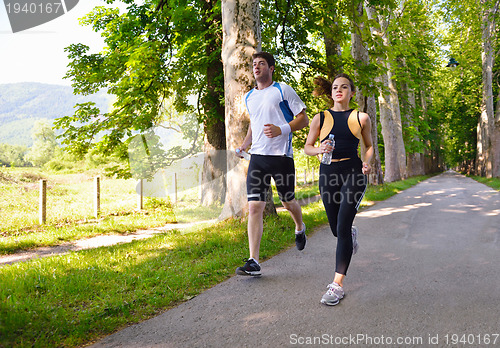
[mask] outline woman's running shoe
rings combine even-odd
[[[336,283],[332,283],[327,285],[328,290],[327,291],[323,296],[321,300],[321,303],[331,306],[337,305],[339,302],[344,296],[344,292],[342,287]]]

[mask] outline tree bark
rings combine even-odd
[[[206,30],[205,41],[212,43],[206,46],[205,54],[209,59],[206,72],[207,83],[206,90],[206,94],[202,97],[202,102],[205,115],[204,128],[205,132],[204,145],[204,159],[202,177],[202,189],[201,204],[207,206],[214,204],[220,204],[224,202],[226,190],[225,175],[227,171],[226,154],[225,125],[224,121],[225,113],[224,106],[222,100],[224,93],[223,70],[222,58],[218,52],[222,44],[222,38],[217,32],[214,34],[213,30],[208,30],[214,26],[220,26],[221,22],[221,16],[214,14],[214,0],[206,0],[204,6],[204,25]]]
[[[390,93],[389,95],[391,116],[390,122],[392,123],[392,132],[391,136],[394,138],[394,142],[396,146],[392,151],[395,153],[397,165],[396,171],[399,171],[400,179],[404,179],[407,177],[406,168],[406,153],[402,130],[402,125],[398,92],[396,86],[393,76],[393,68],[391,63],[388,60],[386,65],[387,69],[387,80]],[[390,47],[387,38],[385,38],[386,47]]]
[[[205,128],[204,159],[202,177],[202,186],[201,205],[208,206],[215,204],[221,204],[224,202],[226,190],[226,175],[227,161],[225,147],[225,130],[224,121],[218,120],[215,122],[205,122]],[[222,139],[222,145],[220,141]]]
[[[493,169],[492,176],[497,178],[500,177],[500,119],[497,118],[495,125],[494,132],[492,137],[493,157]]]
[[[495,120],[493,136],[492,143],[494,155],[493,162],[493,177],[500,177],[500,91],[497,100],[498,100],[495,115]]]
[[[499,150],[494,149],[492,139],[495,129],[492,82],[493,84],[493,75],[494,55],[492,42],[495,31],[495,21],[493,17],[496,10],[490,6],[490,0],[481,0],[483,21],[482,22],[482,73],[483,91],[481,109],[481,113],[477,128],[477,155],[476,162],[478,175],[489,177],[493,177],[493,159],[497,156],[493,153]]]
[[[373,185],[383,184],[383,175],[381,167],[380,155],[378,145],[378,131],[376,103],[375,97],[367,93],[357,85],[355,98],[358,105],[359,110],[366,113],[370,116],[372,127],[372,139],[374,151],[370,164],[372,170],[369,176],[369,183]],[[352,52],[351,52],[353,59],[361,65],[369,65],[369,56],[368,51],[363,44],[362,35],[364,28],[364,22],[359,23],[353,22],[353,28],[351,36],[352,46]],[[363,18],[363,5],[360,1],[356,10],[357,18]],[[356,80],[360,81],[358,72],[355,71]],[[364,145],[361,141],[362,153],[364,153]],[[355,17],[353,20],[356,21]]]
[[[418,128],[417,123],[415,119],[416,101],[415,91],[412,88],[411,89],[405,81],[402,85],[402,91],[406,94],[407,102],[404,108],[406,111],[405,115],[403,118],[403,123],[405,127],[409,127],[412,125],[416,128],[417,136],[413,139],[410,140],[413,142],[422,142],[418,134]],[[424,162],[424,156],[423,152],[407,152],[407,173],[408,177],[420,175],[425,175]],[[403,68],[407,67],[406,66],[406,62],[403,61]]]
[[[225,123],[227,156],[226,197],[224,207],[220,218],[226,218],[236,216],[242,216],[248,209],[246,195],[246,175],[248,167],[248,162],[239,158],[234,154],[234,150],[241,145],[246,135],[249,125],[249,120],[243,99],[244,95],[252,86],[254,80],[252,72],[252,54],[260,50],[261,40],[259,18],[259,0],[222,0],[222,13],[223,35],[222,58],[224,70],[225,108]]]
[[[400,170],[399,159],[398,143],[396,134],[397,132],[397,128],[393,121],[393,117],[390,102],[390,97],[384,90],[380,89],[380,93],[378,97],[380,116],[380,120],[382,129],[381,130],[384,142],[385,175],[384,180],[388,182],[398,181],[404,178]],[[384,73],[381,77],[377,78],[378,82],[382,82],[388,89],[388,76]]]
[[[380,118],[382,129],[382,135],[384,140],[385,174],[384,181],[389,182],[400,180],[406,178],[406,157],[403,137],[398,93],[393,79],[392,66],[388,58],[385,59],[377,58],[378,63],[386,68],[387,72],[377,77],[377,81],[382,84],[387,88],[380,88],[378,100],[379,104]],[[385,47],[389,50],[390,44],[386,31],[387,25],[387,20],[381,17],[376,15],[375,10],[369,6],[365,6],[369,20],[376,20],[379,24],[379,28],[371,28],[373,35],[381,38]]]

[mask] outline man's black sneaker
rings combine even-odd
[[[296,247],[299,251],[304,249],[306,244],[306,233],[305,235],[306,227],[304,223],[303,224],[303,230],[295,233],[295,239]]]
[[[249,260],[244,260],[246,261],[245,265],[236,269],[236,274],[241,275],[251,276],[255,276],[257,277],[262,275],[260,265],[253,259],[247,259]]]

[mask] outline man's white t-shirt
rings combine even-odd
[[[263,90],[259,90],[255,88],[245,94],[245,103],[250,116],[250,124],[252,132],[252,143],[250,152],[253,154],[264,155],[272,155],[293,157],[293,151],[291,142],[292,133],[282,134],[273,138],[268,138],[263,132],[265,124],[273,124],[279,127],[287,124],[306,107],[293,88],[283,83],[272,82],[274,83]]]

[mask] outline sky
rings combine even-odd
[[[61,85],[71,85],[71,81],[63,78],[66,74],[68,61],[64,48],[73,43],[82,43],[88,45],[91,53],[101,52],[104,42],[98,33],[93,32],[90,27],[80,25],[78,20],[87,14],[96,6],[109,6],[102,0],[80,0],[76,6],[65,14],[51,21],[33,28],[14,33],[12,31],[3,1],[0,2],[0,84],[22,82],[36,82]]]

